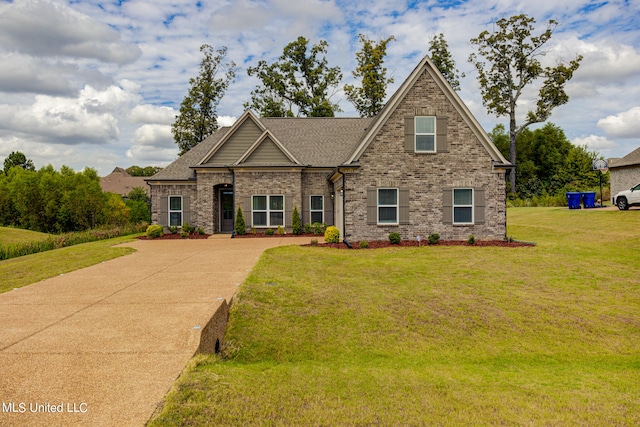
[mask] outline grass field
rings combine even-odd
[[[284,247],[267,251],[241,288],[233,306],[222,357],[197,355],[175,384],[153,426],[186,425],[640,425],[640,280],[637,273],[640,259],[640,215],[634,211],[623,212],[603,210],[571,211],[565,208],[510,208],[508,234],[517,240],[536,241],[538,246],[517,248],[431,247],[352,251],[307,247]]]
[[[112,247],[114,245],[132,240],[136,237],[131,235],[117,238],[87,243],[0,261],[0,293],[34,283],[38,281],[92,265],[136,251],[132,248],[120,247]]]
[[[42,240],[47,238],[48,234],[34,231],[15,228],[9,227],[0,227],[0,243],[5,245],[10,244],[21,243],[36,240]]]

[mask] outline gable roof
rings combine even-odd
[[[116,167],[109,175],[100,178],[100,185],[103,191],[118,194],[125,197],[134,187],[139,187],[144,189],[148,194],[149,190],[144,177],[131,176],[124,168]]]
[[[639,147],[627,155],[621,158],[615,159],[609,159],[608,164],[609,168],[614,168],[618,167],[629,166],[640,165],[640,147]]]
[[[500,152],[479,123],[458,95],[451,87],[432,61],[429,56],[425,56],[400,87],[392,96],[375,118],[375,122],[371,126],[362,141],[349,157],[347,164],[357,162],[367,148],[373,141],[381,128],[387,121],[419,79],[423,72],[427,72],[432,78],[456,110],[465,121],[467,125],[482,144],[496,164],[497,167],[500,164],[507,166],[511,164]]]

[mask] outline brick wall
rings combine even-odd
[[[460,115],[427,73],[423,73],[412,90],[400,104],[360,159],[362,167],[357,173],[346,175],[346,224],[347,238],[353,240],[385,240],[390,232],[399,232],[403,239],[415,239],[417,235],[425,237],[432,233],[439,233],[442,239],[467,239],[471,233],[478,239],[503,239],[506,231],[505,174],[492,171],[492,159]],[[416,108],[433,110],[438,117],[447,117],[447,131],[448,151],[431,154],[406,153],[404,146],[404,117],[416,115]],[[367,225],[367,188],[398,187],[409,188],[409,224],[394,226]],[[485,223],[468,226],[448,225],[443,224],[443,189],[454,187],[484,188],[485,192]]]
[[[630,166],[610,169],[610,192],[612,199],[619,191],[627,190],[640,183],[640,165],[635,166]]]
[[[189,204],[188,209],[190,212],[190,217],[188,222],[193,225],[197,224],[197,195],[196,184],[195,183],[183,183],[155,185],[150,185],[151,209],[151,220],[153,224],[166,223],[167,221],[166,217],[163,222],[160,219],[160,202],[162,198],[166,198],[169,196],[185,196],[189,197]],[[187,207],[183,206],[183,212]]]

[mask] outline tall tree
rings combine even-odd
[[[465,74],[460,72],[457,68],[454,60],[449,50],[448,44],[445,39],[443,34],[441,32],[440,34],[431,38],[429,44],[429,48],[431,59],[450,85],[456,91],[460,91],[460,84],[459,79],[465,77]]]
[[[190,88],[180,107],[180,111],[172,125],[172,131],[174,138],[180,149],[179,155],[184,154],[218,129],[217,116],[217,107],[226,90],[235,77],[236,65],[233,61],[224,63],[227,53],[227,47],[216,50],[208,44],[203,44],[200,49],[204,56],[200,64],[200,70],[198,76],[189,80]]]
[[[262,85],[257,87],[251,94],[251,100],[244,104],[245,108],[252,108],[265,117],[304,116],[317,117],[333,117],[335,113],[341,111],[338,105],[332,103],[330,99],[342,78],[342,74],[339,67],[329,67],[326,57],[328,43],[324,40],[308,49],[309,40],[301,36],[295,41],[290,43],[284,48],[283,53],[276,62],[269,64],[264,60],[259,61],[257,66],[248,68],[248,76],[257,76],[261,81]]]
[[[354,77],[361,78],[361,87],[356,87],[352,85],[345,85],[344,90],[348,100],[355,106],[361,117],[373,117],[383,108],[386,95],[386,91],[387,85],[393,83],[393,78],[386,78],[387,69],[383,65],[386,54],[387,44],[396,38],[392,36],[374,43],[363,35],[359,33],[359,39],[362,46],[361,50],[355,54],[359,66],[352,73]]]
[[[483,31],[477,38],[471,39],[471,43],[477,46],[478,54],[472,53],[469,58],[469,62],[473,63],[477,70],[483,102],[488,112],[497,116],[509,116],[510,150],[510,161],[516,165],[516,137],[527,127],[532,124],[546,121],[550,116],[553,109],[568,102],[569,98],[564,89],[566,84],[578,68],[583,56],[578,56],[570,62],[560,62],[554,67],[543,67],[538,58],[546,53],[543,47],[551,37],[557,25],[556,20],[549,20],[545,29],[540,35],[533,35],[535,19],[522,14],[496,21],[497,29],[493,32]],[[516,118],[517,103],[525,88],[541,77],[545,79],[539,89],[535,110],[529,111],[524,122],[518,124]],[[510,175],[511,193],[516,193],[516,170],[512,169]]]
[[[18,166],[26,170],[34,171],[35,167],[31,159],[27,159],[24,153],[17,151],[13,151],[5,158],[3,166],[4,173],[7,174],[10,169],[15,166]]]

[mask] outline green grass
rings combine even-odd
[[[45,233],[22,229],[9,227],[0,227],[0,244],[8,245],[9,244],[23,243],[31,241],[40,240],[46,239],[49,235]]]
[[[133,240],[136,236],[130,235],[117,238],[87,243],[0,261],[0,293],[34,283],[38,281],[82,268],[134,252],[134,248],[120,247],[113,247],[113,245]]]
[[[509,248],[473,247],[432,247],[350,251],[308,247],[279,247],[266,252],[240,289],[232,309],[222,358],[198,354],[175,384],[153,426],[176,425],[564,425],[639,425],[640,419],[640,283],[638,275],[640,215],[632,211],[570,211],[565,208],[509,208],[509,236],[538,243],[537,247]]]

